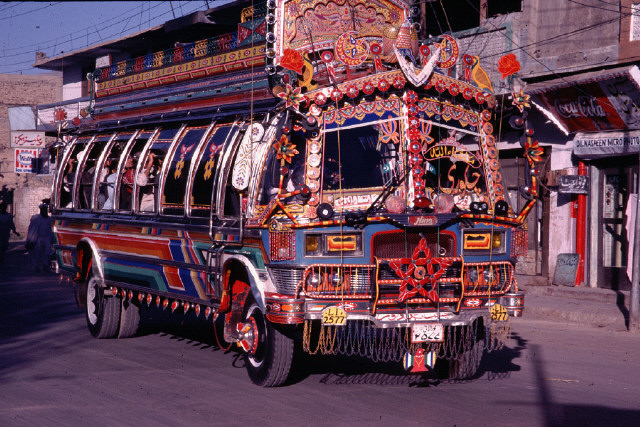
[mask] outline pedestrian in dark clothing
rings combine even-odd
[[[54,239],[51,219],[48,214],[48,207],[45,203],[40,206],[40,213],[32,216],[28,231],[26,247],[29,252],[30,257],[30,261],[36,271],[49,271],[49,259],[53,252],[52,245]]]
[[[16,230],[12,215],[7,212],[7,205],[3,201],[0,205],[0,265],[4,264],[4,260],[6,252],[8,249],[8,244],[11,231],[16,235],[21,236]]]

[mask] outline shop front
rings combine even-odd
[[[635,213],[637,209],[640,145],[640,68],[632,66],[583,74],[532,85],[536,104],[567,136],[568,145],[572,147],[571,164],[566,166],[570,173],[558,181],[557,191],[572,197],[572,217],[576,217],[573,250],[581,256],[577,273],[576,284],[619,290],[629,290],[632,264]]]

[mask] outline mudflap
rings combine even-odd
[[[230,343],[238,341],[241,335],[238,326],[242,324],[245,305],[250,292],[250,285],[237,279],[232,285],[230,290],[231,298],[231,304],[230,311],[225,314],[224,333],[224,340]]]

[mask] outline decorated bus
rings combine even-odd
[[[410,373],[429,372],[439,366],[453,379],[474,376],[483,353],[501,346],[509,330],[508,318],[522,314],[524,298],[514,276],[515,259],[526,251],[526,217],[537,199],[535,170],[541,154],[537,144],[526,139],[527,183],[520,192],[528,201],[520,211],[513,211],[502,178],[494,128],[496,98],[478,57],[461,52],[455,38],[447,33],[427,42],[419,40],[420,8],[402,0],[270,0],[261,4],[234,1],[211,12],[237,15],[237,31],[191,42],[101,68],[91,74],[92,102],[78,128],[56,148],[59,159],[51,205],[56,238],[55,269],[71,276],[91,334],[97,338],[122,338],[136,336],[145,310],[165,310],[206,319],[219,346],[244,352],[249,378],[260,386],[279,386],[287,381],[295,348],[313,354],[357,355],[374,360],[402,363]],[[514,92],[512,102],[522,109],[528,108],[528,96]]]

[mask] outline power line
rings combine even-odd
[[[31,60],[24,60],[26,61],[21,61],[10,64],[0,64],[0,65],[5,66],[22,66],[27,64],[31,64],[34,62]],[[15,55],[6,55],[2,57],[17,56],[22,55],[26,53],[31,53],[44,50],[52,46],[58,46],[57,39],[55,45],[50,45],[42,49],[31,51],[33,52],[24,52],[20,54]],[[167,11],[149,18],[148,23],[152,21],[163,16],[171,13],[171,11]],[[109,39],[113,37],[122,35],[122,31],[117,31],[104,37],[107,39]],[[33,70],[32,66],[27,68],[17,69],[8,73],[14,73]],[[201,7],[197,7],[187,11],[186,10],[185,15],[189,14],[201,9]],[[102,29],[114,27],[120,24],[120,22],[113,24],[108,26]],[[69,41],[67,41],[61,44],[63,45]],[[84,38],[87,35],[83,35]],[[97,34],[97,27],[96,32]]]
[[[109,25],[102,28],[109,28],[113,26],[117,25],[121,23],[122,19],[126,18],[125,14],[126,15],[131,12],[138,9],[138,5],[135,8],[127,10],[120,14],[102,22],[104,24],[117,20],[118,22],[114,24]],[[4,49],[7,51],[14,51],[18,50],[23,51],[20,53],[27,53],[36,52],[36,50],[28,51],[25,52],[25,49],[30,47],[43,46],[39,42],[34,44]],[[89,26],[58,37],[58,39],[62,38],[66,38],[70,34],[72,35],[80,33],[82,34],[77,38],[86,36],[86,31],[96,27],[94,24]],[[154,6],[150,6],[150,9],[154,9],[161,6],[164,2],[159,2]],[[38,50],[47,49],[53,45],[48,45]],[[98,32],[96,31],[89,34],[94,34]]]
[[[3,55],[2,58],[6,58],[20,56],[24,56],[25,54],[34,53],[40,51],[45,51],[54,46],[54,51],[52,56],[56,56],[55,47],[59,45],[64,45],[70,42],[72,45],[73,40],[80,39],[87,37],[86,32],[77,37],[70,40],[72,41],[66,41],[58,42],[61,38],[63,41],[65,36],[55,39],[53,44],[42,46],[40,44],[38,49],[28,51],[24,51],[15,54]],[[106,36],[107,39],[121,35],[124,30],[117,30],[117,31]],[[89,34],[90,35],[97,34],[101,41],[104,39],[95,25],[94,24],[95,31]],[[102,30],[115,27],[121,24],[122,20],[119,20],[119,22],[103,27]],[[150,20],[154,20],[170,13],[168,11],[155,16]],[[31,62],[30,60],[13,64],[25,64]],[[121,14],[111,20],[125,16]],[[88,47],[89,45],[82,44],[81,48]],[[78,33],[80,30],[70,34]],[[134,10],[133,8],[127,12]],[[200,8],[192,10],[194,11]]]
[[[45,6],[35,9],[21,13],[5,17],[0,17],[0,21],[11,19],[41,10],[55,5],[56,4],[61,3],[59,2],[54,2]]]

